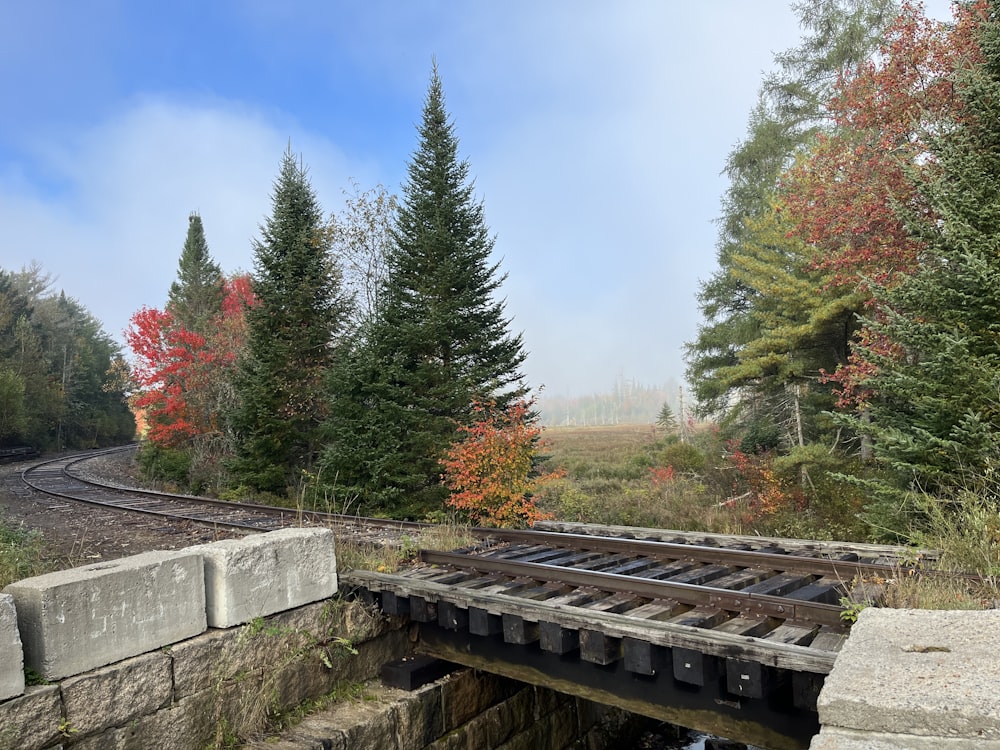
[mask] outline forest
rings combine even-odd
[[[702,413],[716,415],[725,434],[761,473],[777,482],[768,504],[794,503],[803,511],[817,502],[816,485],[830,481],[859,493],[859,513],[872,537],[907,538],[914,527],[941,514],[972,513],[995,525],[998,385],[997,208],[1000,65],[997,8],[989,2],[956,3],[953,24],[928,21],[919,5],[807,3],[800,5],[806,35],[801,46],[777,57],[778,70],[764,80],[745,138],[731,153],[725,169],[731,183],[724,200],[717,250],[718,271],[699,291],[704,323],[688,348],[688,375]]]
[[[587,422],[654,421],[642,446],[613,468],[595,453],[568,462],[544,440],[536,396],[520,371],[527,354],[501,302],[504,272],[491,257],[494,242],[445,104],[443,84],[434,66],[402,192],[355,186],[339,209],[325,216],[300,156],[284,153],[248,274],[225,275],[208,250],[211,219],[192,212],[167,301],[135,312],[127,336],[130,364],[75,301],[51,294],[40,268],[0,276],[0,440],[51,447],[111,443],[131,430],[124,398],[141,423],[143,469],[188,491],[382,516],[521,525],[550,513],[606,522],[684,523],[734,531],[919,543],[958,530],[979,549],[1000,537],[997,473],[1000,442],[1000,8],[987,0],[957,3],[950,23],[929,20],[919,5],[881,0],[803,0],[794,5],[803,31],[800,45],[776,55],[774,70],[764,76],[744,137],[728,155],[716,247],[717,269],[696,293],[702,321],[687,349],[684,393],[621,382],[608,397],[547,403],[548,424],[572,424],[571,407]],[[608,499],[612,486],[630,509],[615,516]]]
[[[102,330],[101,325],[78,301],[54,290],[54,280],[35,264],[17,271],[0,269],[0,448],[25,446],[41,450],[88,448],[127,443],[134,439],[135,425],[125,394],[128,369],[118,344]]]

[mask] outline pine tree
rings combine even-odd
[[[664,401],[656,419],[656,424],[669,433],[674,432],[677,428],[677,420],[672,409],[667,401]]]
[[[440,508],[446,493],[440,482],[440,459],[458,436],[457,428],[470,422],[474,402],[495,403],[502,409],[527,393],[519,369],[526,356],[520,335],[510,336],[502,302],[495,297],[505,277],[489,259],[494,243],[485,222],[483,205],[474,198],[468,162],[458,158],[458,142],[445,108],[443,88],[435,65],[418,130],[419,144],[408,165],[408,174],[392,232],[385,282],[379,296],[379,309],[364,333],[363,350],[355,353],[352,366],[335,377],[334,390],[338,398],[327,459],[330,474],[387,512],[405,516]]]
[[[312,466],[320,446],[319,428],[328,412],[323,380],[335,355],[335,346],[349,310],[342,294],[340,273],[330,260],[328,235],[323,229],[323,215],[304,168],[289,150],[285,153],[272,196],[273,212],[261,228],[261,239],[254,242],[255,268],[252,287],[258,303],[247,311],[248,341],[236,384],[241,403],[233,418],[238,457],[233,467],[236,479],[260,490],[283,493],[300,470]]]
[[[205,327],[221,310],[223,295],[223,278],[220,267],[211,258],[205,237],[202,219],[198,213],[194,212],[189,215],[189,227],[178,265],[178,279],[171,284],[168,294],[167,309],[186,330],[205,334]]]
[[[938,165],[935,178],[921,186],[921,192],[938,217],[932,220],[909,217],[914,234],[926,244],[917,272],[880,296],[886,321],[869,321],[875,330],[886,335],[894,346],[891,354],[868,352],[876,374],[867,384],[872,388],[871,415],[877,457],[894,470],[902,486],[929,491],[945,497],[988,479],[993,502],[1000,496],[993,477],[1000,462],[1000,310],[1000,44],[1000,9],[994,1],[979,29],[982,61],[957,72],[954,81],[964,106],[953,124],[932,135],[930,143]]]

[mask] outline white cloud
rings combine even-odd
[[[57,283],[104,322],[106,331],[117,338],[133,312],[144,305],[161,307],[174,277],[191,210],[202,214],[211,254],[227,272],[252,269],[252,238],[257,236],[259,223],[269,214],[272,185],[289,139],[293,151],[302,155],[319,198],[337,199],[349,177],[366,178],[367,166],[350,163],[336,147],[289,122],[277,122],[224,102],[185,103],[152,97],[134,102],[114,117],[73,139],[57,143],[36,141],[36,156],[48,181],[58,186],[54,191],[31,190],[23,177],[14,171],[0,178],[0,220],[7,229],[11,256],[0,261],[4,268],[19,268],[35,259],[59,279]]]

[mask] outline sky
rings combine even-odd
[[[0,0],[0,227],[0,269],[19,270],[35,261],[54,278],[54,287],[83,304],[119,343],[133,313],[144,306],[164,307],[193,210],[201,214],[211,254],[226,273],[253,270],[252,242],[271,209],[271,189],[286,147],[301,156],[325,213],[340,211],[352,183],[364,190],[381,184],[398,195],[412,154],[433,60],[437,63],[462,158],[467,159],[506,280],[502,288],[512,333],[522,333],[528,354],[523,370],[529,385],[555,397],[605,392],[621,377],[651,386],[684,379],[684,345],[696,337],[700,319],[696,295],[713,271],[725,158],[744,136],[763,74],[773,69],[773,55],[799,44],[801,31],[787,0],[511,0],[463,3],[440,0],[169,0]],[[950,19],[947,0],[928,2],[931,17]]]

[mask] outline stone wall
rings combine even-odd
[[[333,533],[328,529],[288,529],[171,552],[154,552],[35,577],[9,585],[0,598],[0,749],[64,747],[120,748],[139,747],[203,748],[220,731],[237,732],[275,711],[329,691],[337,680],[362,680],[374,675],[388,655],[405,651],[405,639],[379,613],[335,600],[337,577]]]
[[[249,743],[246,750],[304,750],[308,748],[329,748],[336,750],[454,750],[501,748],[505,750],[559,750],[564,747],[597,750],[635,746],[631,738],[649,723],[625,712],[483,672],[464,669],[411,692],[370,684],[359,699],[345,701],[312,715],[280,735]]]
[[[183,641],[49,684],[29,686],[23,695],[0,703],[0,749],[27,750],[61,747],[77,750],[201,750],[258,732],[276,713],[330,692],[338,685],[359,683],[378,674],[382,664],[408,652],[409,643],[404,629],[368,607],[335,599],[308,605],[227,629],[212,629]]]
[[[383,665],[412,653],[406,620],[386,617],[377,607],[338,597],[332,532],[297,528],[170,552],[150,553],[19,581],[0,593],[0,750],[204,750],[231,746],[262,734],[277,716],[330,693],[356,696],[312,713],[281,736],[245,746],[280,750],[325,747],[347,750],[486,748],[601,748],[618,746],[628,713],[466,668],[411,692],[381,686],[376,679]]]

